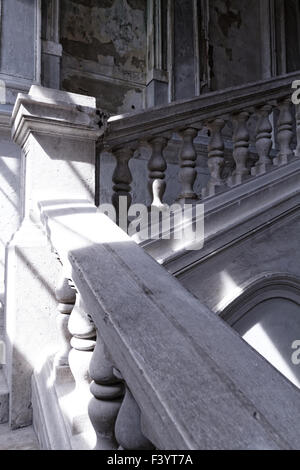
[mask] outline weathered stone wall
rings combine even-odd
[[[36,77],[36,49],[34,46],[37,34],[35,20],[36,10],[35,1],[29,0],[10,0],[1,2],[1,44],[0,67],[0,72],[14,78],[28,80],[34,80]]]
[[[61,0],[61,43],[63,47],[62,68],[62,89],[73,92],[97,97],[98,106],[113,114],[133,111],[143,108],[143,91],[146,79],[146,0]]]
[[[299,70],[300,66],[300,44],[299,42],[300,38],[299,15],[300,9],[298,0],[289,0],[285,6],[285,26],[286,44],[286,48],[287,72],[291,72]]]
[[[215,0],[210,3],[209,50],[209,59],[211,71],[211,85],[213,90],[217,90],[261,79],[261,59],[260,52],[261,48],[260,25],[260,6],[258,0],[239,1],[241,0]]]
[[[174,3],[174,83],[174,96],[175,100],[191,98],[191,97],[195,96],[195,51],[193,25],[193,2],[190,0],[175,0]]]

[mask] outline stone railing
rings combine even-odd
[[[73,335],[69,355],[69,363],[76,381],[76,389],[80,397],[88,399],[88,392],[81,393],[89,383],[88,362],[96,337],[96,343],[89,368],[92,398],[89,405],[89,415],[97,435],[97,449],[123,449],[127,450],[164,449],[283,449],[300,447],[299,422],[299,392],[268,363],[251,349],[238,335],[194,297],[162,267],[152,259],[115,224],[90,203],[58,202],[39,204],[42,222],[51,244],[63,262],[65,279],[57,291],[61,314],[68,316],[75,301],[74,291],[66,280],[69,276],[76,287],[78,301],[69,318],[69,329]],[[70,349],[66,322],[60,321],[60,330],[65,346],[58,356],[62,364],[66,364],[66,351]]]
[[[168,171],[164,150],[174,135],[180,136],[182,143],[179,154],[178,191],[178,201],[205,199],[239,184],[248,179],[265,173],[273,168],[287,163],[296,156],[300,156],[299,143],[296,149],[296,131],[299,139],[299,112],[295,121],[295,110],[291,104],[292,82],[299,74],[291,74],[281,77],[208,94],[186,101],[178,102],[159,108],[155,108],[139,113],[113,117],[108,120],[107,132],[103,136],[101,149],[106,149],[114,155],[117,163],[113,177],[113,188],[112,201],[117,211],[119,196],[126,196],[129,207],[132,199],[131,194],[132,173],[129,164],[138,146],[146,144],[151,147],[151,155],[148,164],[148,184],[153,206],[162,206]],[[194,187],[197,176],[196,165],[197,155],[195,144],[198,136],[203,139],[206,134],[208,178],[198,194]],[[229,172],[227,164],[225,172],[225,144],[229,139],[231,148],[230,153]]]
[[[143,449],[155,447],[162,449],[227,448],[243,448],[300,448],[298,391],[252,350],[229,328],[195,298],[125,233],[103,214],[99,213],[95,205],[95,147],[106,126],[97,112],[94,99],[34,86],[28,95],[19,95],[12,116],[13,139],[22,147],[22,179],[20,183],[24,221],[7,249],[7,274],[6,328],[8,340],[6,372],[10,388],[10,424],[18,428],[31,423],[31,410],[40,412],[41,434],[47,429],[53,438],[47,440],[48,448],[73,448],[60,433],[64,425],[59,413],[63,400],[55,390],[71,371],[70,389],[76,382],[76,387],[63,403],[75,418],[70,424],[78,435],[85,426],[85,414],[92,391],[89,413],[98,438],[97,449]],[[199,121],[221,119],[225,111],[225,96],[230,97],[226,110],[241,114],[252,105],[276,106],[273,102],[289,97],[291,80],[287,78],[269,83],[269,95],[265,97],[266,85],[257,85],[256,101],[245,94],[246,87],[201,98],[201,110],[194,100],[187,103],[186,113],[176,113],[177,107],[186,106],[181,103],[109,123],[105,140],[119,155],[115,178],[115,196],[129,192],[128,148],[142,136],[165,138],[165,133],[183,128],[184,138],[181,180],[184,184],[182,195],[190,200],[194,160],[193,137]],[[291,139],[290,114],[287,101],[279,101],[280,131],[278,165],[290,159]],[[162,155],[160,139],[150,161],[154,163],[150,186],[157,188],[157,206],[162,199],[164,177],[156,173]],[[44,381],[43,367],[58,349],[51,372]],[[32,374],[41,374],[32,395]],[[268,129],[265,148],[269,149],[270,133]],[[244,122],[244,115],[237,120],[238,129]],[[164,116],[149,120],[156,113]],[[235,141],[235,152],[242,159]],[[58,334],[54,323],[57,316]],[[31,407],[32,396],[36,399]]]

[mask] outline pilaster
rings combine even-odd
[[[53,254],[46,237],[39,223],[40,219],[38,203],[50,204],[54,201],[88,201],[93,204],[95,199],[95,149],[96,141],[103,131],[104,124],[97,113],[94,98],[58,91],[32,85],[29,94],[18,94],[12,116],[12,140],[22,148],[22,162],[21,183],[22,189],[21,202],[24,218],[20,228],[16,233],[7,248],[6,263],[6,328],[7,362],[5,371],[10,391],[10,424],[13,429],[30,424],[32,419],[31,400],[31,377],[33,371],[39,371],[48,358],[56,353],[58,346],[56,326],[57,304],[55,289],[60,270],[60,264]]]

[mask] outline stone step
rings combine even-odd
[[[0,370],[0,423],[5,423],[8,421],[9,415],[9,392],[6,380],[4,374],[3,370]]]
[[[27,427],[16,430],[11,430],[8,424],[0,424],[0,450],[39,450],[38,442],[32,426]]]

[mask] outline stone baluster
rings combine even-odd
[[[272,110],[272,106],[267,104],[257,109],[256,113],[258,117],[257,125],[256,130],[256,147],[259,158],[254,167],[251,168],[251,174],[255,176],[266,173],[271,166],[272,165],[272,161],[270,157],[270,153],[272,146],[272,125],[269,117]]]
[[[278,107],[280,112],[277,125],[277,139],[279,146],[279,151],[278,156],[273,159],[273,164],[277,166],[287,164],[294,155],[294,154],[291,148],[291,144],[293,136],[293,117],[291,111],[290,98],[287,98],[279,103]]]
[[[59,334],[58,335],[60,343],[60,347],[57,353],[56,352],[54,363],[58,366],[65,366],[69,365],[68,358],[71,348],[70,342],[72,337],[69,331],[68,326],[69,319],[75,303],[76,297],[76,292],[74,288],[70,285],[70,282],[63,273],[55,290],[55,293],[58,304],[57,326]]]
[[[194,144],[194,140],[198,134],[198,130],[194,128],[187,128],[180,132],[183,141],[182,146],[180,153],[180,163],[179,180],[181,184],[181,192],[178,199],[183,201],[191,199],[196,199],[198,198],[193,188],[197,176],[197,172],[195,169],[196,165],[197,155],[196,150]]]
[[[90,365],[90,375],[93,380],[90,387],[91,392],[93,396],[89,404],[89,416],[95,430],[97,437],[96,450],[114,450],[118,448],[118,444],[115,435],[115,425],[117,417],[122,401],[124,393],[124,386],[122,381],[114,375],[113,366],[107,353],[105,345],[99,333],[97,333],[97,341]]]
[[[163,198],[166,188],[165,176],[165,172],[167,168],[167,164],[163,154],[163,152],[168,142],[168,138],[164,137],[157,136],[149,141],[152,151],[151,157],[148,163],[148,168],[149,172],[148,179],[148,187],[149,191],[152,201],[151,205],[158,208],[163,206]]]
[[[296,111],[296,125],[297,143],[297,147],[295,153],[295,154],[299,159],[300,155],[300,105],[296,105],[295,107]]]
[[[124,146],[113,149],[113,153],[116,159],[116,167],[112,179],[114,184],[113,189],[112,203],[115,208],[117,216],[117,223],[125,230],[127,230],[127,212],[132,202],[131,189],[132,175],[129,166],[129,161],[133,156],[134,148],[130,146]]]
[[[153,444],[143,435],[141,427],[141,411],[131,392],[127,386],[125,386],[125,395],[116,421],[115,430],[116,439],[119,444],[119,450],[150,450],[154,449]],[[120,372],[115,370],[115,374],[118,378],[122,379]]]
[[[207,126],[210,133],[210,140],[208,146],[208,166],[210,174],[210,178],[207,187],[202,189],[202,197],[209,197],[215,195],[220,188],[224,185],[224,181],[221,175],[223,167],[225,162],[224,157],[224,140],[222,135],[222,131],[225,125],[225,119],[221,117],[207,123]]]
[[[71,342],[71,348],[69,355],[69,365],[76,384],[75,393],[82,395],[82,399],[83,401],[85,396],[90,397],[89,387],[90,383],[89,366],[95,345],[96,330],[92,321],[86,312],[80,295],[76,294],[76,302],[69,319],[68,325],[69,331],[72,335]]]
[[[248,176],[250,172],[246,165],[249,155],[249,133],[247,125],[249,119],[250,113],[247,111],[243,111],[233,117],[234,128],[233,139],[234,148],[233,149],[233,158],[235,162],[236,167],[233,173],[233,175],[228,178],[228,186],[235,186],[241,184],[246,177]]]

